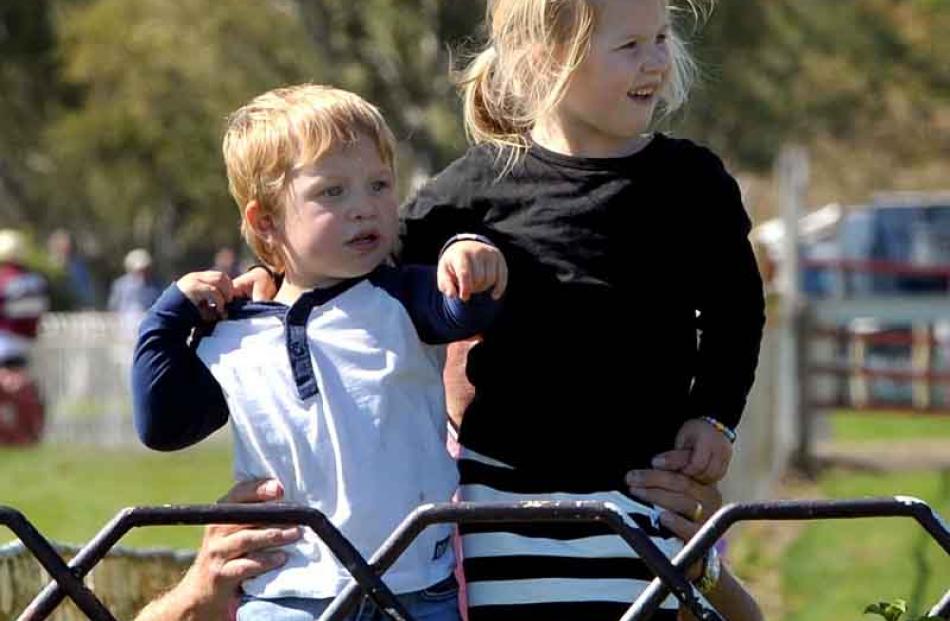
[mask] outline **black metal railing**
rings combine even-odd
[[[229,504],[127,508],[119,512],[68,564],[20,512],[0,505],[0,525],[8,526],[53,578],[21,614],[17,621],[44,621],[67,596],[92,621],[116,621],[102,603],[81,581],[127,532],[134,527],[234,523],[257,525],[304,525],[310,527],[354,577],[323,614],[319,621],[338,621],[344,618],[365,595],[392,620],[411,621],[410,615],[380,578],[426,526],[441,523],[539,522],[594,522],[603,524],[622,538],[656,576],[623,616],[621,621],[645,621],[671,593],[701,621],[722,621],[719,613],[709,606],[684,575],[684,569],[700,559],[731,526],[742,521],[783,520],[813,520],[897,517],[914,518],[950,556],[950,528],[923,500],[898,496],[857,500],[767,502],[730,504],[715,512],[683,549],[671,561],[621,510],[611,503],[554,501],[507,503],[448,503],[422,506],[409,515],[367,562],[325,515],[315,509],[283,504],[255,505]],[[929,610],[929,615],[950,620],[950,590]]]

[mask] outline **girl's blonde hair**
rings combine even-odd
[[[529,133],[539,118],[552,111],[562,99],[572,74],[586,57],[597,22],[599,0],[490,0],[486,17],[488,36],[487,46],[466,67],[459,80],[463,95],[465,128],[469,139],[475,143],[491,143],[507,153],[509,166],[527,149]],[[660,94],[663,115],[671,113],[684,103],[696,75],[696,68],[681,38],[673,31],[669,39],[672,64],[670,76]],[[708,14],[704,7],[711,7],[714,0],[682,0],[685,7],[697,18]]]
[[[383,162],[392,170],[395,166],[395,141],[391,131],[378,109],[354,93],[324,85],[304,84],[271,90],[259,96],[229,116],[222,148],[228,179],[229,189],[241,213],[241,232],[248,244],[259,258],[271,268],[281,272],[285,268],[280,248],[271,247],[254,232],[247,219],[246,208],[251,201],[257,201],[263,214],[270,215],[277,221],[282,221],[292,169],[311,163],[335,147],[353,144],[364,136],[373,141]]]

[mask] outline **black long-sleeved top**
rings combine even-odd
[[[737,184],[714,154],[690,141],[658,135],[636,155],[606,159],[567,157],[534,146],[511,172],[503,175],[504,161],[489,146],[475,146],[424,187],[406,205],[401,233],[403,262],[435,263],[442,244],[453,234],[463,232],[483,234],[501,248],[511,268],[506,307],[469,356],[467,373],[477,392],[465,415],[460,438],[464,446],[555,482],[558,489],[617,489],[627,468],[645,466],[653,455],[672,447],[675,434],[685,420],[707,414],[734,428],[738,424],[754,375],[764,323],[763,289],[748,236],[750,227]]]

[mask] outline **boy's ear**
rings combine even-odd
[[[273,243],[276,229],[276,223],[273,216],[264,212],[259,202],[255,199],[248,202],[245,208],[245,215],[246,221],[251,230],[260,238],[264,241],[269,244]]]

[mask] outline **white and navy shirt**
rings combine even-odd
[[[369,557],[411,510],[424,503],[449,501],[457,485],[457,471],[445,447],[446,414],[441,376],[441,344],[483,331],[497,311],[498,304],[485,294],[465,303],[439,294],[433,268],[379,268],[367,276],[306,293],[290,307],[275,302],[231,304],[228,316],[195,343],[187,344],[188,334],[201,323],[197,311],[175,285],[167,289],[144,320],[135,354],[133,382],[137,431],[145,444],[159,450],[174,450],[199,441],[230,419],[234,438],[235,478],[276,477],[285,489],[285,501],[317,508],[331,520],[365,557]],[[256,597],[334,597],[351,577],[313,532],[306,530],[303,540],[287,548],[290,560],[281,568],[244,583],[244,591]],[[427,527],[383,578],[396,593],[415,592],[446,578],[454,567],[449,525]]]

